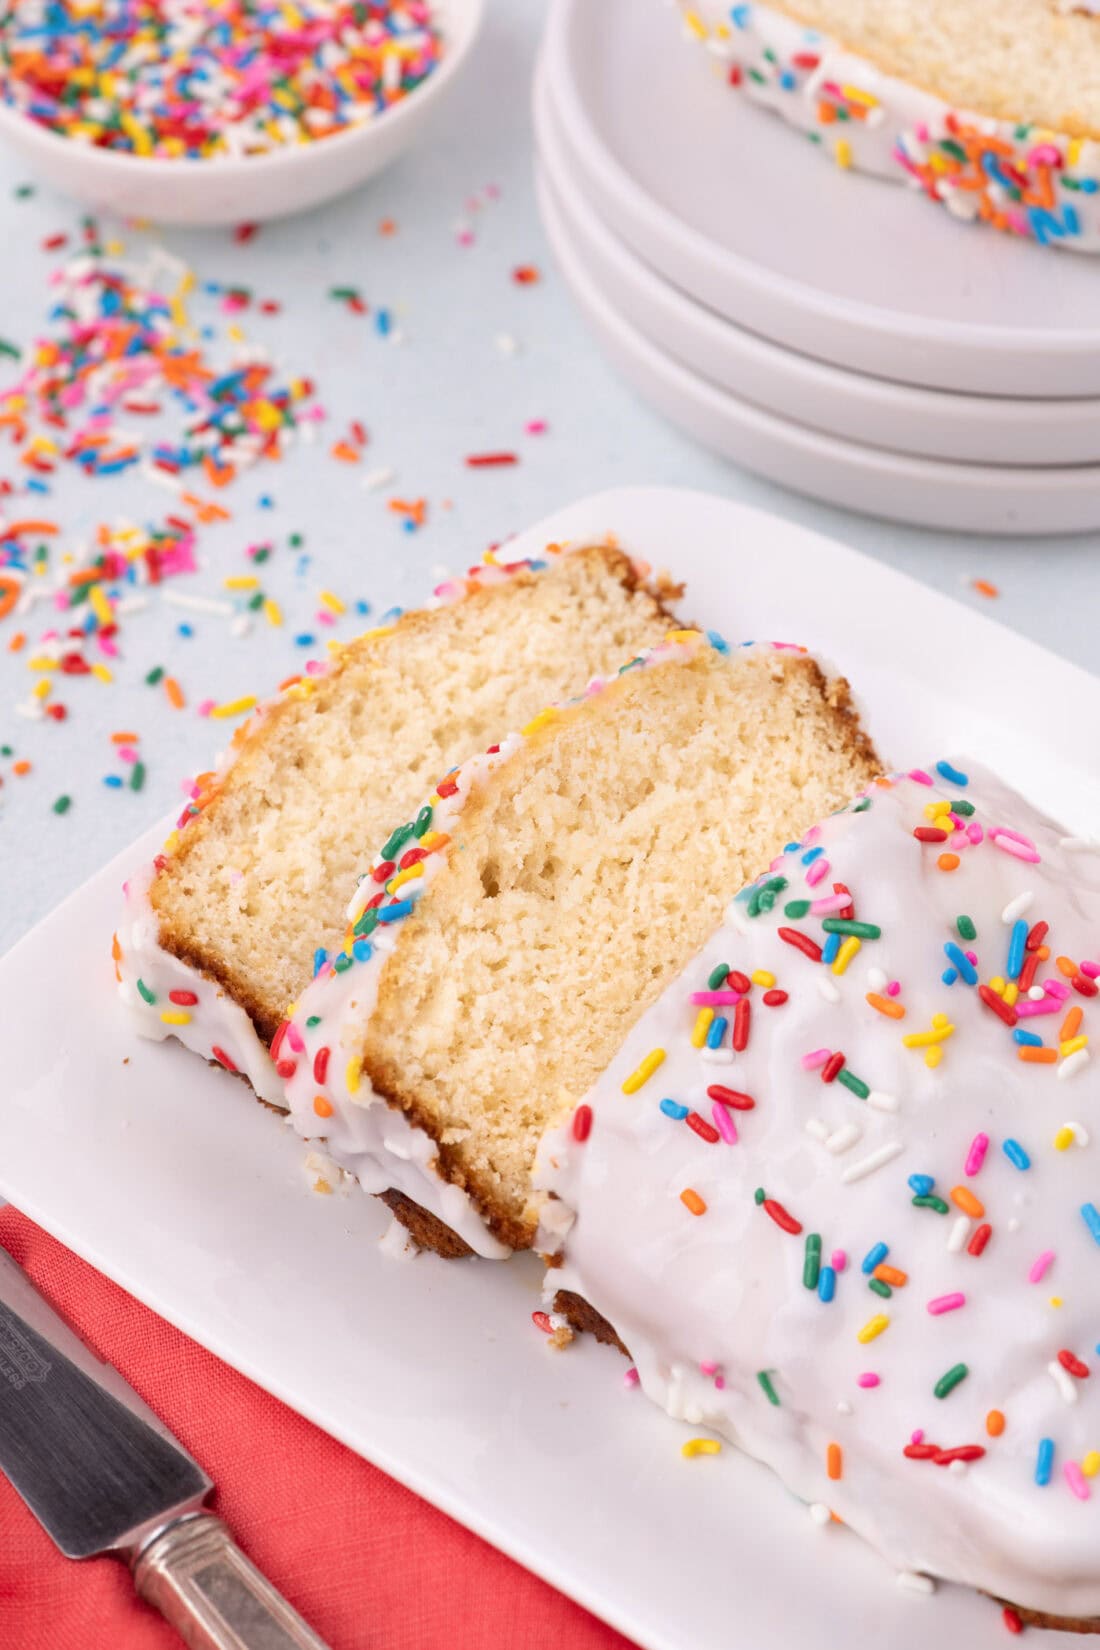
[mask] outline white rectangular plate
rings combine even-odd
[[[623,1360],[591,1342],[556,1355],[530,1322],[541,1279],[535,1261],[446,1263],[428,1255],[403,1265],[378,1251],[387,1212],[360,1194],[326,1199],[308,1191],[299,1141],[234,1081],[172,1045],[135,1044],[116,1002],[108,950],[124,874],[157,846],[150,837],[107,867],[0,961],[4,1057],[0,1106],[0,1193],[134,1295],[325,1429],[652,1650],[816,1650],[856,1641],[923,1650],[930,1634],[972,1650],[1004,1650],[997,1608],[962,1588],[943,1588],[931,1602],[902,1593],[872,1552],[839,1528],[819,1529],[766,1471],[727,1448],[718,1458],[681,1459],[683,1431],[623,1385]],[[624,547],[688,581],[683,613],[731,638],[802,640],[848,673],[884,759],[907,767],[953,751],[980,754],[1077,831],[1100,821],[1100,682],[985,619],[829,540],[742,506],[687,491],[630,488],[587,499],[541,523],[508,546],[516,556],[538,553],[547,541],[617,537]]]

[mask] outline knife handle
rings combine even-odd
[[[134,1583],[139,1595],[159,1610],[192,1650],[328,1650],[324,1643],[236,1545],[226,1525],[213,1514],[204,1512],[180,1519],[155,1536],[132,1560]]]

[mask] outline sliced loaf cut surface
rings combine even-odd
[[[343,950],[302,996],[279,1048],[296,1066],[287,1088],[293,1120],[306,1137],[325,1134],[331,1155],[389,1203],[420,1240],[444,1249],[430,1222],[439,1220],[484,1254],[479,1224],[505,1249],[529,1246],[535,1233],[529,1176],[538,1140],[549,1122],[583,1095],[631,1025],[713,928],[732,895],[790,838],[872,779],[879,764],[849,705],[846,682],[828,682],[815,662],[798,649],[755,648],[726,657],[695,632],[676,632],[668,644],[573,704],[536,718],[523,733],[447,777],[420,815],[392,836],[363,879]]]

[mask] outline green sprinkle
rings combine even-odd
[[[757,1372],[757,1381],[771,1404],[776,1407],[780,1407],[780,1399],[775,1390],[769,1371],[764,1370]]]
[[[878,1295],[884,1298],[891,1298],[893,1292],[891,1286],[886,1283],[882,1280],[872,1277],[869,1281],[868,1287]]]
[[[431,804],[426,804],[418,814],[413,828],[414,834],[418,840],[426,834],[431,825],[434,810]]]
[[[807,900],[795,900],[787,903],[784,908],[784,915],[790,920],[799,920],[805,917],[809,912],[811,902]]]
[[[131,791],[138,792],[142,790],[146,776],[146,768],[144,762],[138,761],[132,767],[129,784]]]
[[[304,542],[304,536],[299,532],[294,532],[289,535],[288,543],[291,548],[300,548]]]
[[[866,1100],[871,1092],[868,1084],[853,1074],[845,1067],[838,1072],[836,1080],[840,1082],[860,1099]]]
[[[822,1240],[820,1234],[814,1233],[809,1233],[806,1239],[803,1278],[804,1287],[810,1290],[817,1290],[820,1273]]]
[[[66,813],[71,806],[72,800],[71,796],[64,794],[56,799],[52,805],[52,810],[55,814],[62,815]]]
[[[766,1193],[763,1187],[758,1187],[754,1192],[754,1201],[758,1206],[763,1204],[766,1199]]]
[[[415,824],[411,822],[403,825],[394,831],[381,851],[382,860],[387,861],[394,859],[396,855],[413,834],[415,829]]]
[[[966,941],[973,941],[977,936],[976,926],[971,918],[965,914],[960,914],[956,920],[956,926],[960,937]]]
[[[821,924],[825,932],[853,936],[863,939],[877,939],[881,937],[881,928],[876,925],[843,918],[826,917]]]
[[[335,959],[333,966],[336,973],[342,973],[352,966],[352,957],[345,952],[341,952]]]
[[[5,339],[0,339],[0,356],[16,359],[21,358],[21,351],[16,345]]]
[[[16,187],[14,194],[17,199],[26,199],[33,198],[36,192],[35,186],[28,184],[21,184]]]
[[[340,301],[349,301],[360,297],[358,290],[354,287],[348,287],[333,287],[329,289],[329,294],[330,298]]]
[[[963,799],[959,799],[952,802],[951,807],[953,812],[961,817],[969,817],[973,815],[975,811],[975,804],[969,801]]]
[[[146,684],[152,686],[159,684],[165,673],[164,668],[158,665],[148,672],[145,677]]]
[[[7,758],[10,758],[14,753],[14,748],[8,744],[0,745],[0,756]]]
[[[306,1025],[308,1029],[312,1029],[321,1023],[321,1016],[313,1015],[307,1018]]]
[[[930,1208],[941,1214],[949,1213],[948,1205],[943,1199],[933,1194],[916,1196],[911,1200],[913,1206],[923,1208]]]
[[[255,564],[261,564],[265,562],[270,558],[271,550],[270,546],[263,545],[257,548],[252,552],[251,559]]]
[[[138,978],[137,983],[137,989],[141,997],[147,1004],[152,1005],[156,1003],[157,999],[155,994],[147,987],[142,979]]]
[[[356,937],[369,937],[377,926],[378,918],[377,909],[372,908],[365,911],[354,926],[353,932]]]
[[[869,797],[865,797],[854,804],[850,810],[854,813],[859,813],[869,810],[873,804]]]
[[[969,1372],[967,1364],[959,1363],[946,1372],[936,1383],[933,1390],[936,1397],[942,1399],[949,1395],[967,1376]]]
[[[968,159],[965,149],[958,143],[951,139],[942,139],[940,143],[939,147],[947,154],[960,161],[964,162]]]
[[[247,605],[250,611],[258,611],[263,605],[267,598],[262,590],[257,590],[251,597]]]
[[[729,965],[722,963],[712,969],[707,978],[707,988],[712,991],[720,989],[729,975]]]

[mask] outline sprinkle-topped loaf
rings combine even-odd
[[[679,0],[687,34],[719,59],[730,83],[806,132],[837,165],[912,184],[962,219],[978,220],[1041,243],[1096,253],[1100,248],[1100,10],[1095,0],[822,0],[777,0],[730,5],[727,0]]]
[[[613,670],[635,650],[656,644],[667,631],[670,616],[621,551],[603,546],[563,552],[552,545],[540,561],[502,564],[494,558],[438,588],[435,606],[405,614],[282,684],[280,696],[258,707],[215,772],[202,774],[161,856],[127,884],[126,910],[113,946],[121,987],[141,1033],[156,1038],[174,1036],[201,1055],[245,1076],[261,1099],[281,1107],[284,1085],[266,1050],[289,1005],[313,977],[316,954],[341,943],[346,902],[370,845],[386,836],[395,814],[414,808],[447,765],[601,673]]]
[[[546,1199],[539,1245],[553,1256],[548,1301],[580,1324],[619,1336],[648,1395],[679,1419],[713,1428],[771,1466],[822,1524],[834,1513],[875,1546],[912,1586],[928,1575],[966,1583],[1013,1602],[1022,1617],[1088,1630],[1100,1622],[1100,1310],[1100,1085],[1089,1039],[1100,1023],[1100,846],[1073,839],[996,778],[965,759],[885,780],[788,847],[729,907],[720,928],[629,1034],[592,1091],[543,1140],[535,1178]]]
[[[766,862],[777,837],[802,828],[878,771],[877,761],[848,704],[847,684],[828,681],[802,649],[767,646],[728,652],[724,642],[679,630],[664,643],[454,770],[379,845],[346,912],[346,931],[272,1045],[296,1126],[306,1138],[324,1135],[330,1157],[387,1201],[420,1242],[451,1256],[471,1252],[498,1258],[534,1239],[530,1171],[538,1139],[551,1118],[578,1099],[615,1050],[628,1026],[699,945],[746,874]]]

